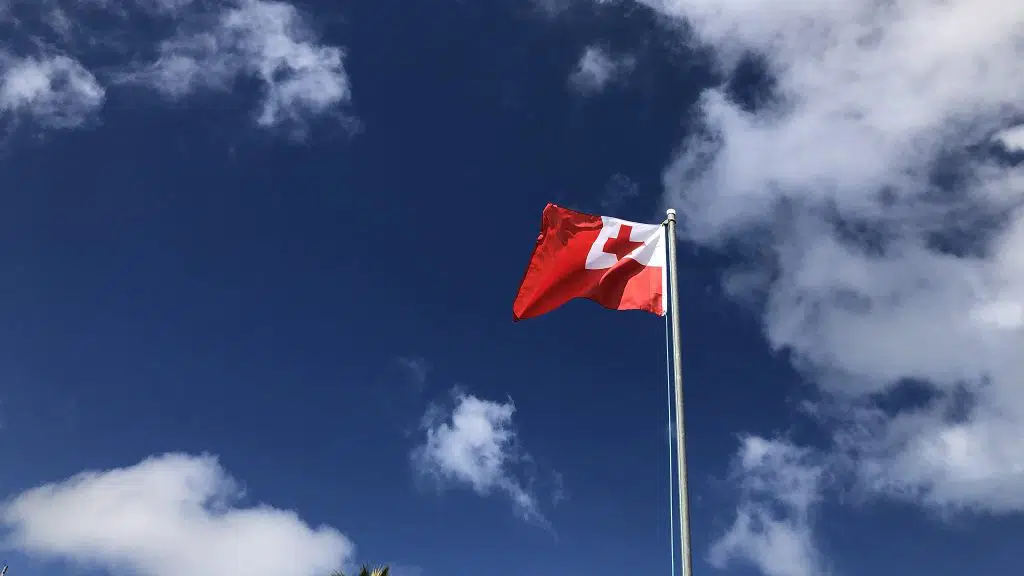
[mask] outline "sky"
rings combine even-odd
[[[1024,134],[1024,3],[995,0],[825,0],[797,5],[759,0],[0,0],[0,495],[0,556],[14,576],[130,575],[321,576],[364,563],[389,563],[397,576],[671,574],[669,427],[664,320],[578,300],[542,317],[514,324],[510,308],[547,204],[656,224],[669,206],[679,211],[679,271],[694,574],[733,576],[1019,575],[1024,507]]]

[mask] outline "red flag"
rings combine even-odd
[[[541,231],[513,306],[513,316],[516,321],[544,314],[575,298],[590,299],[609,309],[620,310],[642,310],[659,315],[666,313],[663,298],[667,291],[665,246],[665,233],[662,225],[636,223],[609,217],[586,214],[548,204],[543,211]]]

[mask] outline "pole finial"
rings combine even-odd
[[[676,210],[672,208],[668,208],[666,211],[667,217],[668,220],[675,221],[676,217]]]

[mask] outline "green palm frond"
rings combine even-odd
[[[371,568],[365,565],[360,570],[358,576],[389,576],[389,566],[382,566]],[[333,576],[346,576],[340,571],[336,571],[330,575]]]

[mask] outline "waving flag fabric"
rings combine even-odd
[[[664,297],[667,284],[665,270],[665,233],[663,225],[637,223],[611,217],[591,215],[548,204],[543,213],[541,231],[513,306],[513,316],[516,321],[544,314],[575,298],[590,299],[609,309],[620,310],[641,310],[660,315],[665,313]]]

